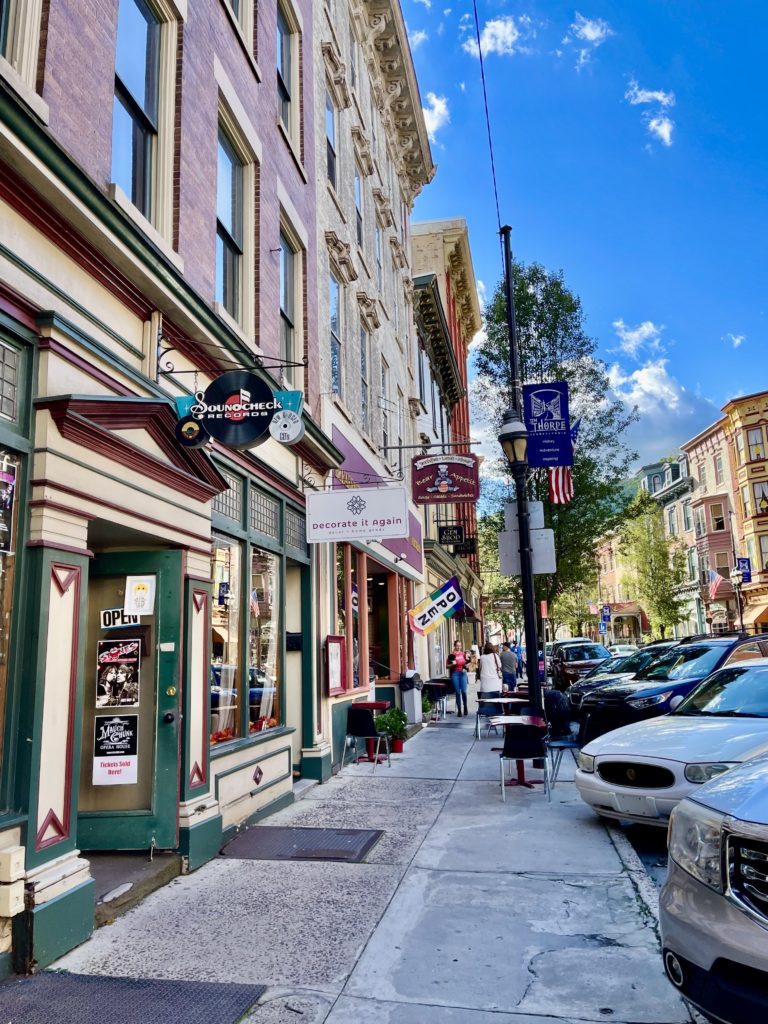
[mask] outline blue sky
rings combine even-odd
[[[512,224],[515,256],[564,271],[566,282],[582,299],[590,334],[596,338],[618,393],[642,415],[630,438],[645,462],[668,453],[716,418],[723,403],[736,394],[768,389],[766,240],[768,236],[768,151],[767,72],[768,4],[760,0],[607,0],[580,4],[478,0],[503,222]],[[438,171],[433,183],[417,199],[415,220],[462,216],[468,220],[476,275],[489,291],[501,273],[471,0],[404,0],[403,4]]]

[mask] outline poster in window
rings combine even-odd
[[[337,635],[328,635],[326,645],[326,668],[328,691],[332,693],[345,689],[345,637]]]
[[[13,509],[15,497],[16,479],[16,466],[7,462],[0,465],[0,554],[7,554],[13,552]]]
[[[141,640],[137,638],[121,640],[98,640],[97,645],[97,669],[96,708],[127,707],[135,707],[139,706]]]
[[[125,614],[136,614],[140,616],[153,615],[156,586],[156,577],[152,575],[144,575],[140,576],[126,576],[124,608]]]
[[[127,785],[136,784],[138,779],[138,714],[112,717],[96,717],[94,729],[93,785]]]

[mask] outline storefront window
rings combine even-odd
[[[361,598],[359,580],[360,576],[357,565],[358,558],[357,552],[349,548],[350,567],[349,574],[351,581],[351,615],[348,619],[349,626],[348,639],[351,644],[352,674],[352,688],[358,688],[364,683],[361,662],[360,609]]]
[[[241,614],[241,545],[235,540],[213,536],[211,572],[213,583],[211,690],[211,743],[216,744],[241,736],[240,721],[240,646],[239,642]]]
[[[334,630],[335,635],[342,636],[346,634],[346,606],[345,583],[346,578],[345,563],[345,545],[336,545],[336,624]]]
[[[276,555],[258,548],[253,548],[251,558],[249,609],[248,655],[249,673],[249,732],[254,733],[277,727],[280,723],[279,696],[281,630],[280,609],[282,604],[280,592],[280,560]]]

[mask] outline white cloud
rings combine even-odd
[[[619,340],[619,349],[626,355],[634,359],[638,359],[644,350],[656,354],[662,350],[661,336],[664,326],[655,324],[649,320],[643,321],[635,327],[628,326],[621,318],[612,323]]]
[[[674,106],[676,101],[674,92],[666,92],[662,90],[650,90],[639,87],[638,83],[635,79],[631,79],[628,87],[625,93],[625,98],[632,105],[658,103],[663,108]]]
[[[728,332],[722,340],[729,340],[735,350],[743,344],[746,339],[746,335],[741,334],[737,335],[730,332]]]
[[[427,106],[423,108],[423,112],[428,133],[429,141],[436,142],[436,133],[446,124],[450,122],[450,115],[448,107],[448,102],[446,96],[439,96],[432,92],[428,92],[426,96]]]
[[[461,92],[465,92],[466,90],[466,85],[464,81],[459,82],[459,88]]]
[[[577,41],[577,52],[576,69],[580,70],[590,62],[593,52],[611,36],[615,34],[606,20],[598,18],[587,18],[576,11],[574,19],[562,41],[563,44],[568,45]]]
[[[510,56],[519,52],[525,53],[530,51],[522,44],[528,38],[535,33],[530,18],[524,15],[516,19],[512,16],[501,16],[487,21],[480,34],[480,47],[484,56],[495,53],[501,56]],[[475,57],[480,56],[476,38],[472,36],[465,39],[462,45],[464,51]],[[462,27],[462,31],[466,31],[469,26],[465,23]]]
[[[646,121],[646,126],[650,134],[656,138],[666,146],[670,147],[673,142],[672,135],[675,125],[673,121],[666,115],[660,113],[654,116],[649,116]]]
[[[415,0],[415,2],[423,5],[427,10],[431,9],[432,4],[432,0]]]
[[[628,428],[626,440],[630,447],[638,450],[641,462],[646,463],[668,454],[720,417],[720,411],[714,402],[686,389],[668,370],[668,361],[662,357],[647,362],[629,374],[616,364],[609,368],[609,379],[612,391],[629,410],[637,408],[639,420]]]
[[[416,30],[412,32],[409,31],[408,36],[409,42],[412,50],[416,49],[428,39],[428,33],[423,30]]]

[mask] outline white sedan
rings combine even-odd
[[[636,645],[628,643],[620,643],[618,644],[609,645],[607,649],[614,656],[626,656],[636,652],[640,649]]]
[[[666,827],[671,812],[679,801],[695,792],[698,786],[746,760],[768,751],[768,658],[731,664],[706,678],[671,714],[629,725],[603,735],[588,743],[580,752],[575,782],[582,799],[602,816]]]

